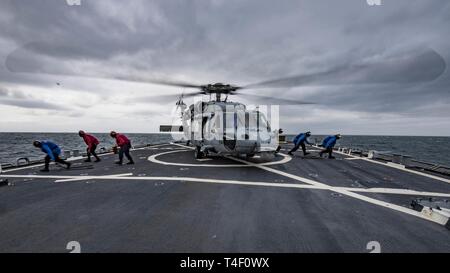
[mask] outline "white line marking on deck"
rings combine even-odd
[[[1,173],[8,173],[22,170],[34,168],[41,167],[45,165],[43,164],[36,164],[38,165],[34,165],[23,167],[7,170],[5,170]],[[50,165],[54,165],[54,163],[53,163]]]
[[[291,174],[265,166],[257,165],[247,161],[236,158],[229,157],[235,160],[267,171],[299,181],[305,183],[319,187],[357,199],[376,205],[387,208],[417,217],[423,219],[441,224],[441,223],[436,221],[435,219],[429,218],[417,211],[410,209],[391,203],[372,198],[346,190],[331,186],[316,181]]]
[[[73,182],[78,181],[83,181],[96,179],[97,178],[92,178],[92,176],[77,176],[74,178],[68,179],[56,180],[55,183]],[[105,177],[117,178],[120,177],[131,176],[134,174],[132,173],[123,173],[125,174],[108,175],[102,176]]]
[[[204,159],[197,159],[195,160],[201,162],[212,161],[212,159],[210,158],[206,158]]]
[[[0,177],[9,178],[48,179],[56,179],[55,182],[59,183],[76,182],[82,180],[97,180],[142,181],[179,181],[205,183],[256,186],[287,188],[307,189],[318,190],[328,190],[333,189],[341,191],[374,193],[407,195],[420,196],[450,197],[450,193],[428,192],[416,191],[404,189],[378,188],[371,188],[367,189],[361,188],[335,187],[324,184],[315,185],[307,184],[281,183],[250,181],[214,179],[187,177],[152,177],[128,176],[131,174],[123,174],[121,175],[116,175],[84,176],[83,177],[77,176],[42,175],[0,175]]]

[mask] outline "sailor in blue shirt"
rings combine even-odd
[[[308,139],[311,135],[311,132],[305,132],[307,133],[302,133],[298,135],[294,138],[293,142],[295,146],[288,154],[292,156],[293,156],[293,153],[297,151],[301,145],[303,152],[305,157],[306,156],[310,154],[306,151],[306,147],[305,143],[311,145],[313,144],[309,142]]]
[[[331,154],[333,153],[333,149],[338,139],[339,140],[341,137],[340,133],[339,135],[329,136],[323,140],[322,146],[324,147],[324,151],[323,149],[319,154],[321,158],[325,152],[329,154],[329,159],[334,159],[335,157]]]
[[[65,161],[60,158],[61,151],[59,147],[55,144],[49,141],[34,141],[33,144],[35,147],[40,149],[42,149],[40,150],[46,154],[45,161],[45,165],[44,169],[40,170],[43,172],[49,172],[49,164],[51,160],[59,163],[64,164],[68,167],[66,168],[69,169],[71,165],[71,163]]]

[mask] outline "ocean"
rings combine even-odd
[[[412,156],[416,160],[450,166],[450,137],[408,136],[360,136],[344,135],[342,139],[339,140],[337,146],[355,148],[366,151],[371,150],[375,150],[380,152],[393,153]],[[325,136],[312,136],[309,140],[314,142],[315,138],[319,144]]]
[[[48,140],[58,144],[62,150],[79,150],[83,153],[86,149],[86,146],[82,138],[76,133],[0,133],[0,137],[1,141],[0,146],[0,163],[6,163],[15,164],[18,158],[28,157],[31,160],[43,159],[43,153],[32,145],[33,141],[38,140]],[[133,145],[152,144],[156,144],[165,143],[172,140],[171,136],[167,134],[126,134],[131,140]],[[97,150],[103,147],[108,149],[115,145],[115,140],[110,137],[108,133],[95,133],[94,135],[99,139],[100,144]]]
[[[350,147],[365,150],[372,150],[409,155],[418,160],[450,166],[450,137],[427,137],[405,136],[345,136],[338,142],[337,146]],[[77,150],[84,151],[86,147],[82,139],[75,133],[0,133],[0,163],[8,163],[15,164],[18,158],[27,157],[32,160],[43,158],[42,152],[31,145],[34,140],[50,140],[56,143],[64,150]],[[165,143],[172,140],[171,136],[167,134],[127,134],[134,145],[147,144],[156,144]],[[101,142],[100,147],[111,148],[114,144],[114,140],[105,133],[94,134]],[[320,141],[325,136],[311,136],[310,141]],[[288,136],[289,141],[295,136]]]

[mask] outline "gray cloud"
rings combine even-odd
[[[57,110],[66,110],[69,108],[62,106],[44,101],[19,91],[13,91],[0,87],[0,105],[16,106],[17,107],[31,109]]]
[[[7,0],[0,3],[0,23],[4,26],[0,31],[0,55],[5,63],[0,69],[0,81],[43,86],[54,85],[55,76],[82,75],[92,79],[107,78],[137,81],[159,78],[172,78],[196,83],[223,82],[242,84],[260,82],[285,87],[251,90],[247,92],[265,96],[274,96],[280,99],[317,102],[320,107],[286,107],[281,111],[287,116],[306,116],[314,109],[360,113],[361,119],[371,115],[375,121],[377,114],[387,114],[405,118],[414,126],[414,121],[426,117],[450,117],[450,76],[446,64],[450,59],[450,3],[446,0],[385,0],[382,7],[369,7],[364,0],[332,1],[279,1],[275,4],[272,0],[244,1],[233,0],[195,1],[156,1],[134,0],[130,2],[115,0],[84,0],[81,7],[68,7],[64,1],[42,0],[33,1]],[[43,108],[52,106],[16,98],[2,98],[2,104],[13,103],[26,107],[39,106]],[[302,126],[321,128],[332,124],[312,124],[306,119],[302,121]],[[357,122],[343,115],[339,127]],[[286,126],[294,129],[299,122],[286,118]],[[161,104],[158,100],[149,96],[148,103]],[[73,86],[95,92],[95,88],[83,86]],[[384,126],[374,122],[373,126],[382,131]],[[436,121],[436,128],[442,128],[442,121]],[[128,98],[129,103],[143,100]],[[174,93],[182,91],[174,88]]]

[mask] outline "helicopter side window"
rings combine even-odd
[[[246,122],[246,115],[245,111],[237,108],[236,107],[235,120],[236,121],[235,126],[236,134],[238,139],[244,139],[248,138],[245,136],[248,135],[248,128]]]
[[[237,122],[236,124],[237,128],[245,128],[246,126],[246,113],[243,111],[237,111],[236,115],[237,117]]]
[[[226,112],[225,115],[225,137],[228,139],[234,139],[235,137],[235,133],[237,129],[237,116],[235,112]]]
[[[204,122],[204,118],[200,115],[195,115],[197,116],[194,116],[191,122],[192,133],[194,134],[194,139],[197,140],[202,140],[204,136],[203,131]]]

